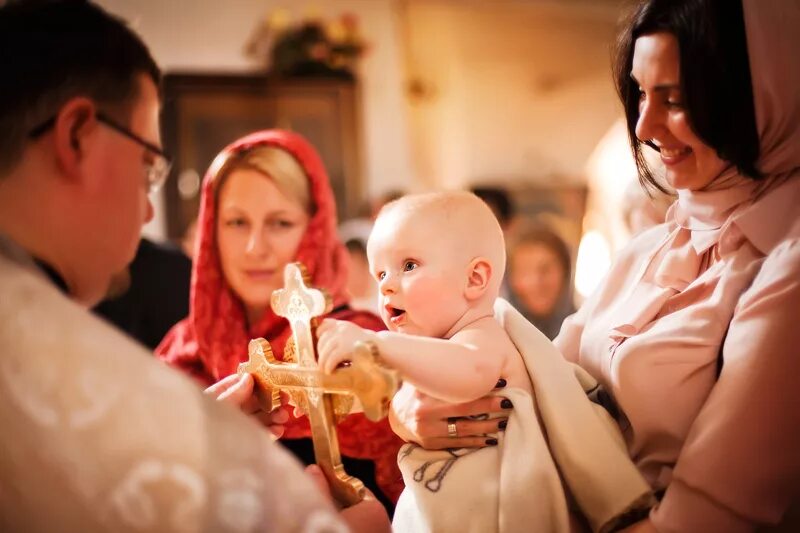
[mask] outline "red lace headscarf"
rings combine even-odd
[[[248,135],[225,148],[215,160],[204,179],[198,223],[196,252],[192,275],[189,316],[171,329],[156,350],[157,357],[183,370],[209,385],[235,372],[239,363],[247,359],[247,344],[251,338],[263,337],[269,341],[277,358],[282,359],[285,344],[291,333],[288,322],[268,308],[258,322],[248,327],[243,305],[227,284],[221,268],[216,240],[216,188],[220,181],[220,170],[237,167],[224,164],[229,159],[255,147],[270,146],[285,150],[295,158],[307,174],[314,211],[294,259],[305,264],[314,287],[325,289],[333,298],[334,310],[330,317],[354,322],[366,328],[377,330],[385,328],[379,318],[369,313],[354,311],[346,307],[347,254],[336,233],[336,210],[334,198],[323,163],[312,146],[302,137],[292,132],[277,130],[266,130]],[[341,452],[346,456],[373,460],[376,464],[376,480],[386,494],[395,502],[403,486],[396,462],[397,451],[402,442],[391,430],[387,422],[373,423],[360,414],[348,416],[338,427]],[[308,421],[304,418],[292,418],[287,425],[284,438],[293,439],[311,436]]]

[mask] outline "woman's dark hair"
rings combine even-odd
[[[760,152],[741,0],[645,0],[635,9],[618,38],[614,68],[616,88],[624,107],[629,137],[641,184],[646,187],[651,186],[666,192],[655,179],[642,154],[642,143],[655,148],[650,141],[637,139],[635,130],[639,117],[639,87],[631,77],[635,41],[638,37],[659,32],[667,32],[675,35],[679,47],[681,96],[690,125],[697,136],[716,151],[719,157],[734,164],[742,174],[756,180],[762,177],[755,167]]]

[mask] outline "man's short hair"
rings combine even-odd
[[[162,76],[145,43],[122,21],[87,0],[10,0],[0,8],[0,133],[0,176],[7,174],[18,162],[31,131],[55,116],[61,107],[72,98],[82,96],[92,99],[109,112],[128,119],[138,95],[138,77],[142,74],[149,76],[158,87]]]

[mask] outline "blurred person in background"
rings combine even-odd
[[[100,304],[93,309],[96,314],[104,318],[152,350],[159,344],[169,330],[189,313],[189,293],[191,273],[191,262],[178,247],[168,244],[156,243],[146,238],[142,238],[133,261],[130,266],[117,275],[112,283],[112,290]]]
[[[543,225],[535,225],[520,230],[517,235],[510,238],[508,257],[508,282],[510,289],[510,301],[524,316],[550,339],[554,339],[559,333],[563,320],[575,311],[571,278],[571,257],[567,245],[555,231]]]

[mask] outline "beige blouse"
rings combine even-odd
[[[653,319],[632,336],[619,336],[613,330],[651,258],[674,225],[674,220],[639,235],[622,253],[599,290],[565,324],[554,342],[567,359],[585,368],[611,393],[621,411],[619,421],[632,459],[655,490],[668,489],[650,516],[659,531],[749,531],[760,525],[777,524],[795,500],[800,482],[800,389],[794,384],[800,373],[800,177],[796,175],[738,213],[706,255],[698,276],[683,289],[667,299]]]

